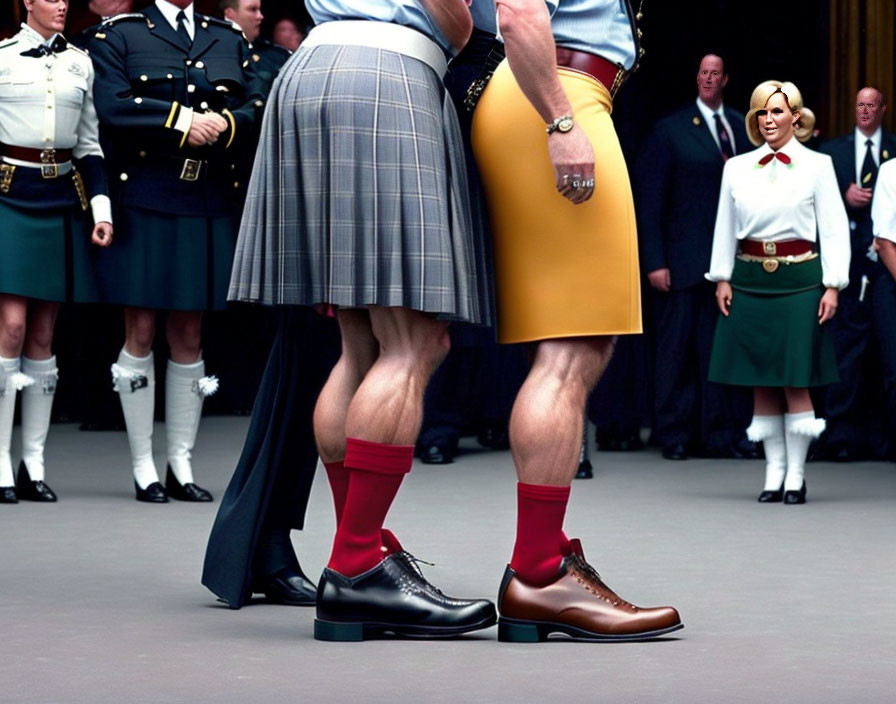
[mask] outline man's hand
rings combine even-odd
[[[586,134],[578,125],[574,125],[568,133],[555,132],[548,137],[549,155],[554,166],[557,190],[575,205],[588,200],[594,194],[594,184],[595,158],[592,146]]]
[[[648,273],[648,280],[651,286],[658,291],[665,293],[669,292],[671,287],[671,276],[669,268],[660,268]]]
[[[857,208],[865,207],[871,204],[872,197],[872,189],[868,188],[863,188],[851,182],[844,195],[845,200],[850,207]]]
[[[189,146],[196,147],[213,144],[217,141],[219,135],[227,130],[229,125],[226,119],[218,113],[202,113],[194,112],[188,137]]]
[[[722,281],[717,282],[716,295],[715,293],[718,306],[722,315],[726,317],[728,316],[733,295],[732,288],[729,281]]]
[[[111,222],[101,221],[103,222],[96,223],[91,235],[91,242],[100,247],[107,247],[112,243],[113,235],[113,226]]]

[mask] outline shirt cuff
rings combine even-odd
[[[188,133],[191,127],[193,115],[193,109],[185,106],[180,106],[177,119],[172,128],[185,134]]]
[[[93,219],[95,224],[102,222],[107,222],[112,223],[112,214],[111,201],[109,196],[100,194],[91,198],[90,203]]]

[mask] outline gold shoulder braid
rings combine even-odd
[[[73,182],[83,211],[87,210],[89,206],[85,186],[82,175],[77,170],[73,168],[72,174]]]

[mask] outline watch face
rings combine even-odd
[[[557,125],[557,130],[563,133],[569,132],[573,126],[573,122],[572,118],[567,117],[559,121]]]

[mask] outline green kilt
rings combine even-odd
[[[90,302],[96,300],[96,290],[90,260],[91,249],[97,249],[90,241],[92,226],[89,213],[82,211],[79,207],[36,210],[18,208],[0,199],[0,293],[11,294],[33,299],[60,302]]]
[[[112,246],[95,254],[99,285],[103,302],[125,306],[154,309],[192,311],[225,309],[236,238],[235,220],[231,217],[193,217],[173,215],[136,208],[125,208],[116,213],[115,238]]]
[[[754,387],[787,387],[802,388],[824,385],[839,381],[834,345],[828,324],[818,325],[818,308],[823,293],[821,259],[817,258],[794,264],[783,263],[772,273],[765,271],[761,262],[736,260],[731,280],[733,294],[728,317],[720,316],[715,332],[708,377],[711,382]]]

